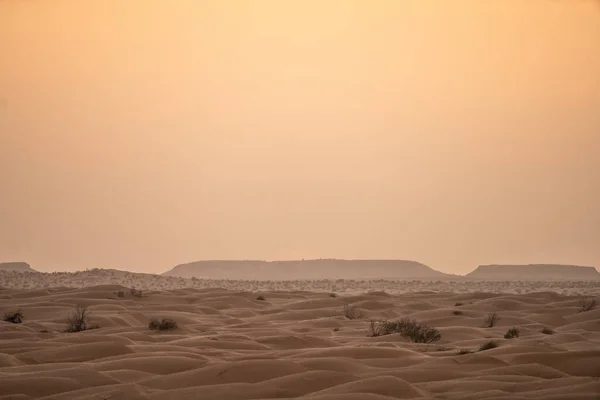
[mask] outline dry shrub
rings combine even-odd
[[[518,338],[520,333],[519,329],[515,327],[512,328],[511,328],[505,333],[504,337],[505,339],[509,339]]]
[[[23,314],[20,309],[19,310],[12,312],[7,312],[4,314],[3,321],[13,323],[17,324],[22,323],[23,319]]]
[[[88,326],[88,321],[90,313],[88,309],[90,306],[82,304],[77,304],[74,310],[72,310],[68,317],[67,323],[67,327],[64,332],[79,332],[91,329],[96,329],[100,327],[97,325]]]
[[[370,328],[370,336],[374,337],[397,333],[401,334],[402,336],[415,343],[432,343],[441,339],[441,335],[437,329],[427,326],[409,318],[404,318],[397,321],[389,321],[385,320],[375,321],[371,321]]]
[[[498,314],[494,312],[492,312],[487,315],[484,320],[485,327],[491,328],[492,327],[496,325],[499,320],[500,319]]]
[[[493,341],[490,341],[485,343],[480,346],[479,351],[483,351],[499,347],[497,343]]]
[[[163,331],[168,330],[172,330],[178,328],[177,322],[172,319],[168,318],[163,318],[160,320],[155,318],[151,318],[148,324],[148,329],[150,330]]]
[[[597,304],[596,299],[594,298],[588,298],[586,299],[581,299],[579,303],[580,309],[579,313],[580,312],[587,312],[592,310],[596,308]]]
[[[351,320],[362,319],[363,315],[362,311],[355,306],[346,304],[343,308],[342,313],[342,315],[346,318]]]

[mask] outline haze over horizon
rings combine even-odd
[[[465,274],[482,264],[558,263],[600,267],[600,8],[597,1],[507,0],[414,1],[218,0],[36,1],[0,0],[0,261],[24,261],[41,271],[111,268],[160,274],[175,265],[203,259],[257,259],[274,260],[322,258],[415,260],[445,273]]]

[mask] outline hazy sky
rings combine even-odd
[[[552,262],[600,266],[600,3],[592,0],[435,0],[253,0],[0,0],[0,261],[25,260],[41,271],[102,267],[159,273],[182,262],[203,259],[392,258],[418,260],[444,272],[467,273],[479,264]]]

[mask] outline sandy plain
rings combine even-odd
[[[540,283],[464,282],[410,282],[344,281],[248,282],[238,281],[206,282],[100,270],[65,275],[50,285],[52,274],[29,275],[11,272],[0,273],[0,313],[22,310],[23,323],[0,322],[0,399],[287,399],[291,398],[330,399],[600,399],[600,307],[582,313],[580,301],[598,299],[599,282]],[[414,343],[398,333],[375,337],[370,336],[370,320],[395,320],[406,316],[438,329],[442,339],[433,343]],[[74,333],[64,332],[68,315],[78,303],[89,305],[89,323],[100,328]],[[162,333],[147,329],[150,318],[173,318],[179,327]],[[344,306],[354,306],[361,318],[351,319],[344,315]],[[492,312],[500,318],[495,326],[486,328],[484,320]],[[519,338],[505,339],[504,334],[513,326],[519,329]],[[498,347],[480,351],[480,347],[492,340]],[[105,282],[101,277],[113,278],[116,273],[119,284]],[[134,286],[142,290],[140,298],[129,290]]]

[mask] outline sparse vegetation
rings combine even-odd
[[[581,299],[579,303],[580,309],[579,313],[580,312],[587,312],[592,310],[596,308],[597,304],[597,302],[595,298],[587,298],[585,299]]]
[[[474,351],[470,349],[460,349],[459,353],[458,353],[459,355],[472,354]]]
[[[20,309],[19,310],[12,312],[7,312],[4,314],[3,321],[18,324],[23,322],[23,314]]]
[[[460,306],[464,305],[464,303],[459,301],[460,302],[456,302],[454,306]]]
[[[347,304],[343,306],[342,315],[346,318],[351,320],[362,319],[363,317],[363,313],[357,307],[352,305]]]
[[[499,320],[500,319],[497,313],[493,312],[487,315],[484,320],[485,327],[486,327],[490,328],[495,326]]]
[[[125,292],[123,291],[117,291],[113,293],[117,296],[117,297],[122,298],[125,296]]]
[[[452,315],[463,315],[464,313],[462,311],[458,310],[454,310],[452,313],[454,314]]]
[[[385,320],[379,321],[371,321],[370,326],[370,332],[369,336],[373,337],[386,335],[395,333],[399,333],[404,337],[415,343],[432,343],[441,339],[441,335],[437,329],[428,326],[424,324],[420,324],[415,320],[408,318],[404,318],[397,321],[389,321]]]
[[[552,329],[545,327],[541,330],[541,333],[549,335],[551,335],[555,333]]]
[[[495,348],[499,347],[498,346],[498,344],[492,340],[481,345],[478,351],[483,351]]]
[[[151,330],[161,331],[177,329],[178,325],[175,320],[168,318],[163,318],[161,319],[151,318],[148,324],[148,329]]]
[[[88,309],[90,306],[82,304],[77,304],[74,310],[72,310],[68,317],[67,323],[67,327],[64,332],[79,332],[91,329],[96,329],[100,327],[97,325],[88,326],[88,321],[90,313]]]
[[[256,300],[263,301],[265,300],[265,297],[263,295],[259,295],[256,299]]]
[[[337,294],[333,293],[331,293],[330,292],[329,297],[334,298],[338,297]]]
[[[505,333],[504,337],[505,339],[509,339],[518,338],[520,333],[519,329],[515,327],[512,328],[511,328]]]
[[[130,289],[130,294],[135,297],[141,298],[143,294],[142,290],[140,288],[140,290],[133,288]]]
[[[338,332],[340,329],[341,328],[337,327],[333,329],[334,332]]]

